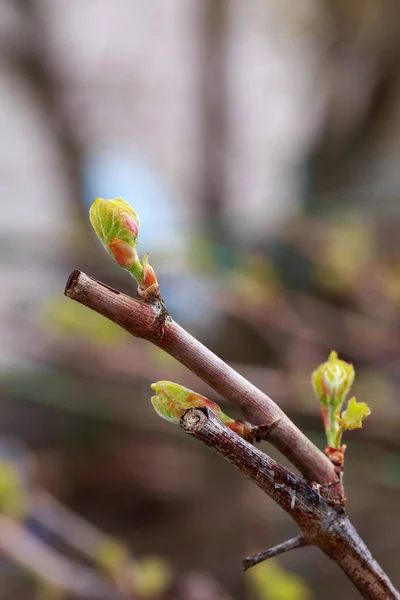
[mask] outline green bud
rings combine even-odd
[[[229,428],[245,439],[252,440],[253,434],[253,428],[251,424],[246,422],[235,420],[226,415],[216,403],[193,391],[178,384],[168,381],[160,381],[151,385],[151,388],[157,393],[151,399],[154,408],[159,416],[175,424],[179,424],[181,416],[187,409],[192,408],[204,407],[209,409]]]
[[[328,360],[320,365],[312,374],[312,381],[316,395],[324,406],[332,405],[336,407],[340,407],[348,394],[354,381],[355,373],[353,365],[339,359],[336,352],[332,351],[329,356]]]
[[[140,222],[137,214],[128,203],[121,199],[107,199],[97,198],[90,208],[89,215],[91,223],[95,231],[101,242],[107,251],[116,261],[120,266],[128,271],[140,283],[143,276],[143,267],[140,262],[136,251]]]
[[[342,435],[345,429],[361,427],[361,422],[370,412],[368,407],[363,403],[356,403],[355,397],[351,399],[346,410],[341,414],[342,407],[354,381],[355,375],[353,365],[339,359],[336,352],[332,350],[327,361],[321,364],[312,374],[312,381],[316,395],[321,403],[321,413],[328,444],[325,452],[336,467],[343,468],[345,446],[341,445]]]

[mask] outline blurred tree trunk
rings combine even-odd
[[[65,182],[68,187],[70,200],[75,216],[85,216],[80,221],[86,224],[87,220],[81,198],[82,193],[81,184],[81,168],[83,157],[83,147],[73,123],[66,109],[64,97],[65,93],[63,77],[56,69],[50,58],[52,55],[46,23],[44,21],[40,4],[35,0],[13,0],[20,15],[25,32],[24,40],[3,49],[3,54],[14,68],[24,79],[31,88],[35,94],[40,108],[48,121],[50,129],[55,138],[58,148],[65,175]]]
[[[226,81],[226,50],[227,18],[229,5],[227,0],[206,0],[203,10],[202,39],[202,103],[201,109],[203,126],[202,137],[203,174],[201,178],[201,187],[199,195],[202,203],[206,230],[211,240],[220,250],[229,243],[227,227],[224,225],[223,212],[226,185],[225,178],[226,130],[227,126],[226,111],[228,100]],[[217,249],[217,258],[225,262],[224,258]]]

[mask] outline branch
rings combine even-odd
[[[290,550],[306,546],[308,543],[306,539],[301,535],[296,536],[296,537],[279,544],[267,550],[245,558],[242,564],[244,572],[245,571],[254,566],[268,559],[290,551]]]
[[[211,410],[201,409],[188,409],[181,418],[181,426],[187,433],[211,447],[236,467],[248,478],[254,482],[271,498],[297,522],[301,530],[305,532],[305,536],[310,542],[319,533],[321,521],[332,522],[339,516],[337,510],[330,506],[318,493],[318,489],[309,485],[302,479],[223,425]]]
[[[137,301],[78,271],[71,274],[65,289],[66,296],[96,311],[122,327],[134,336],[148,340],[163,349],[197,375],[225,398],[235,403],[252,423],[262,426],[265,437],[270,441],[299,469],[310,482],[317,482],[310,485],[225,427],[210,410],[190,409],[182,416],[181,425],[188,433],[206,443],[239,469],[285,510],[296,521],[304,538],[308,544],[317,546],[340,566],[366,600],[400,600],[400,596],[384,572],[372,557],[368,549],[344,513],[342,491],[335,469],[329,461],[294,425],[274,402],[242,377],[180,327],[162,310],[162,306]],[[323,486],[322,491],[333,490],[328,501],[321,496],[319,483]]]
[[[279,407],[266,395],[240,375],[188,333],[170,318],[160,325],[160,314],[157,307],[131,298],[103,284],[79,271],[74,271],[69,277],[65,290],[66,296],[98,312],[123,328],[133,335],[151,342],[168,353],[192,371],[224,398],[236,404],[248,420],[256,425],[264,425],[265,438],[271,443],[297,467],[308,481],[314,481],[324,486],[329,486],[329,495],[343,500],[343,492],[334,467],[327,457],[296,427]]]
[[[338,564],[359,590],[363,597],[368,600],[400,600],[400,596],[385,573],[374,559],[355,529],[342,511],[333,508],[319,496],[318,491],[230,430],[221,423],[211,410],[193,408],[186,411],[181,418],[181,427],[190,435],[210,446],[238,469],[284,509],[298,524],[306,544],[317,546]]]

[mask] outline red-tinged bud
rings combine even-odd
[[[234,420],[233,419],[224,423],[224,424],[238,435],[243,438],[248,442],[253,443],[255,436],[255,432],[254,434],[255,429],[253,425],[246,421]]]
[[[148,261],[148,252],[144,257],[142,263],[143,272],[142,277],[139,283],[139,287],[138,292],[140,296],[147,300],[154,298],[155,299],[159,297],[159,287],[156,275],[154,270]]]
[[[343,467],[344,463],[344,454],[347,446],[343,444],[340,448],[326,447],[324,452],[331,462],[337,467]]]

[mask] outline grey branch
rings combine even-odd
[[[277,545],[265,551],[260,552],[251,556],[245,558],[242,564],[244,572],[245,571],[254,566],[268,559],[297,548],[303,547],[309,544],[308,543],[305,537],[299,534],[298,536]]]

